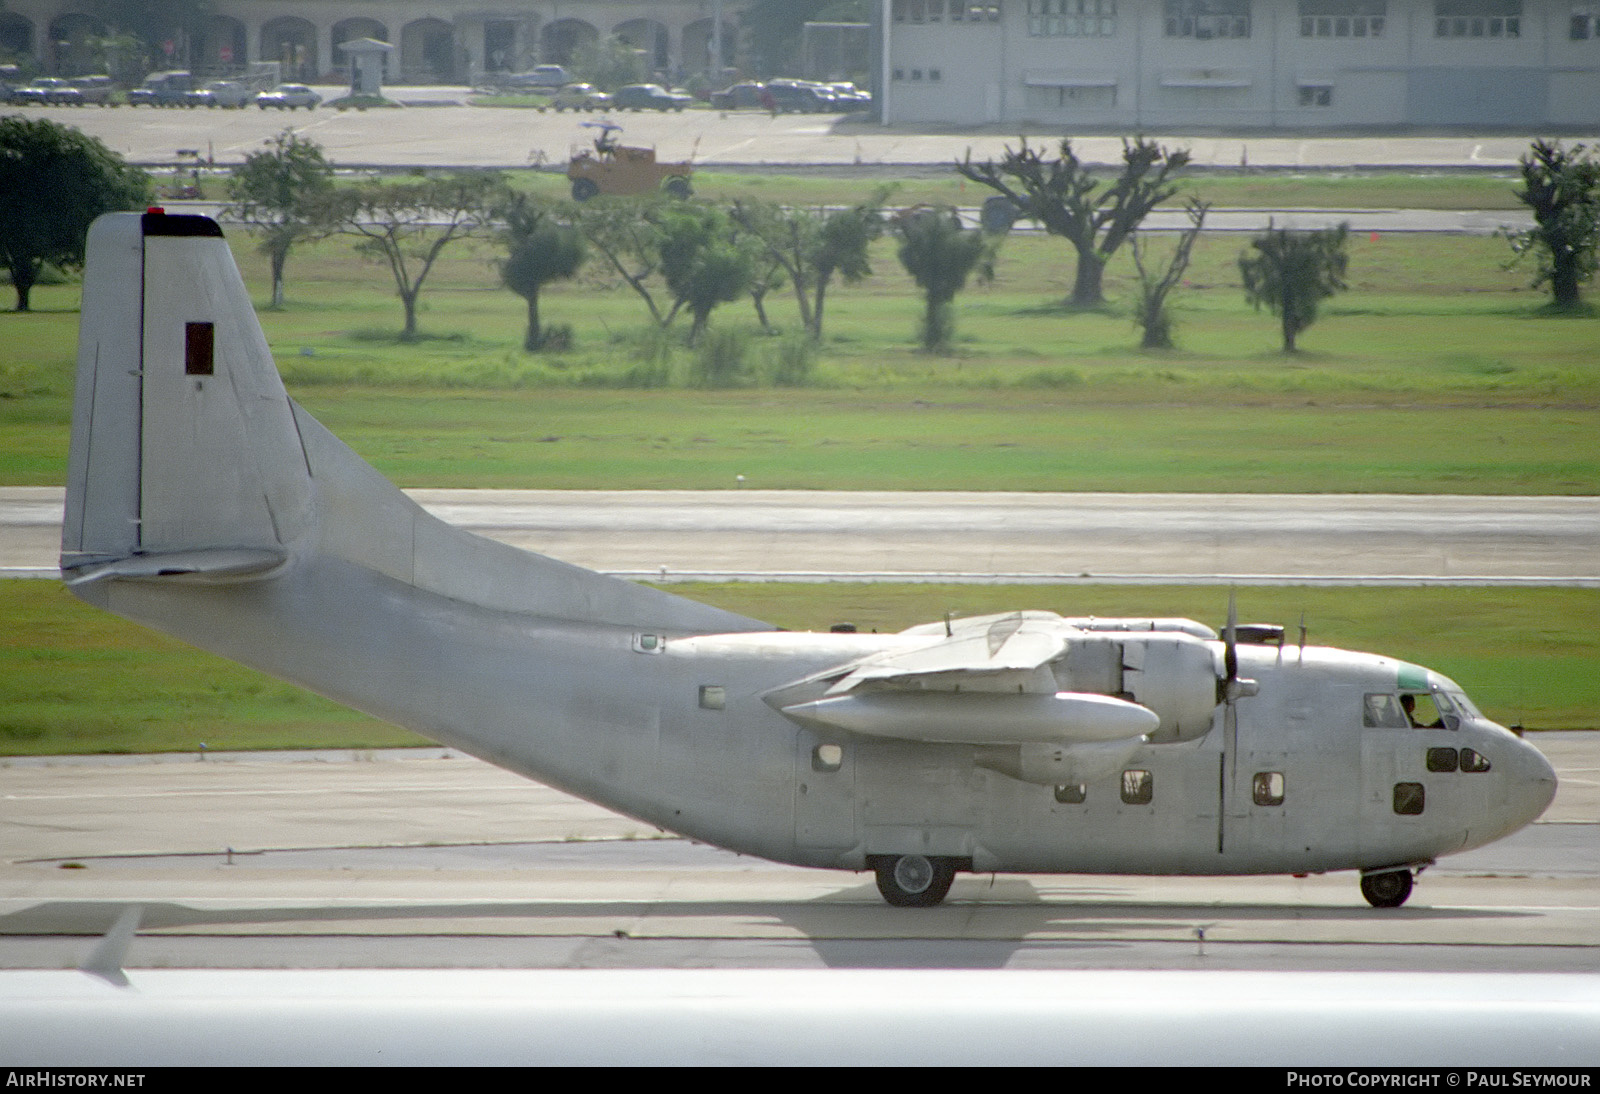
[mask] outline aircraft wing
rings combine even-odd
[[[1013,744],[1057,744],[1137,740],[1160,726],[1160,716],[1146,707],[1112,695],[1061,690],[1050,664],[1066,655],[1074,641],[1090,637],[1051,613],[1012,613],[913,628],[905,634],[944,635],[931,643],[870,656],[826,675],[834,681],[820,694],[781,688],[776,706],[791,719],[820,728],[933,743]]]

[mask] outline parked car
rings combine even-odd
[[[236,81],[217,80],[207,83],[204,88],[189,92],[186,97],[187,106],[232,109],[241,108],[255,99],[255,92],[246,84]]]
[[[710,96],[710,105],[715,109],[723,110],[736,109],[758,109],[765,108],[766,104],[763,94],[765,88],[763,84],[758,82],[746,82],[732,85],[722,90],[712,92]]]
[[[498,89],[511,91],[544,90],[552,91],[569,83],[571,78],[562,66],[553,64],[535,66],[530,72],[502,75],[493,81]]]
[[[768,82],[767,89],[773,99],[775,109],[779,112],[827,112],[839,109],[837,99],[831,90],[816,84],[800,81],[784,80]]]
[[[69,82],[78,91],[81,104],[89,104],[103,106],[113,105],[113,97],[116,90],[115,83],[109,75],[100,74],[76,77]]]
[[[287,109],[291,110],[302,107],[308,110],[314,109],[322,100],[320,95],[304,84],[286,84],[279,85],[271,91],[265,91],[255,96],[254,102],[262,110],[272,107],[280,110]]]
[[[872,100],[869,92],[859,89],[850,81],[828,83],[824,86],[834,94],[836,103],[840,109],[847,111],[869,109]]]
[[[81,102],[81,96],[70,85],[69,81],[62,78],[42,77],[36,79],[26,86],[14,89],[11,96],[12,102],[18,105],[71,105]]]
[[[609,109],[613,97],[588,83],[572,83],[563,87],[553,95],[550,105],[558,112],[569,109],[588,111]]]
[[[196,80],[189,71],[174,70],[149,75],[140,87],[129,91],[127,98],[130,106],[186,106],[186,95],[198,85]]]
[[[613,109],[641,111],[647,109],[662,111],[675,110],[681,112],[692,102],[692,97],[686,93],[674,90],[670,91],[656,84],[637,84],[623,87],[613,97]]]

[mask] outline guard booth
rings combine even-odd
[[[349,60],[351,71],[350,95],[381,97],[386,58],[396,50],[392,44],[371,38],[361,38],[341,43],[339,48],[345,52]]]

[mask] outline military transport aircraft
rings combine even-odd
[[[61,569],[81,599],[608,807],[707,843],[786,863],[873,873],[892,905],[937,905],[959,871],[1216,875],[1361,871],[1361,892],[1376,907],[1402,904],[1418,870],[1442,855],[1480,846],[1530,824],[1554,797],[1555,774],[1538,750],[1481,715],[1456,684],[1431,670],[1383,657],[1288,642],[1281,628],[1228,624],[1221,634],[1188,619],[1073,619],[1036,611],[936,622],[896,634],[796,633],[461,532],[427,515],[287,397],[223,234],[211,219],[151,212],[102,216],[89,234]]]

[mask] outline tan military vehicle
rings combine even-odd
[[[655,149],[622,145],[615,139],[621,127],[609,122],[586,123],[602,130],[591,147],[578,146],[573,149],[567,171],[573,199],[582,202],[598,195],[636,195],[663,189],[676,197],[688,197],[692,192],[690,179],[693,169],[691,161],[668,163],[657,162]]]

